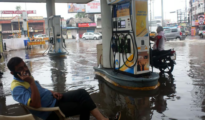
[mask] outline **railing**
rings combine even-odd
[[[196,14],[203,13],[205,12],[204,9],[205,8],[199,8],[196,10]]]

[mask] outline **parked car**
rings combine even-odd
[[[165,27],[164,30],[165,35],[167,39],[168,40],[175,39],[180,40],[184,40],[186,37],[186,33],[181,31],[181,29],[176,27],[168,27],[170,28],[166,27],[168,28]]]
[[[100,39],[102,39],[102,34],[98,32],[96,33],[94,33],[101,36]]]
[[[44,40],[48,40],[48,36],[44,34],[38,34],[40,35],[36,35],[35,38],[35,39]]]
[[[6,38],[9,39],[15,38],[14,37],[14,35],[10,35]]]
[[[84,33],[82,37],[84,40],[91,39],[98,40],[102,38],[102,35],[97,33],[87,32],[85,33]]]

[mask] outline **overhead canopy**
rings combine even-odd
[[[0,0],[0,2],[24,2],[37,3],[46,3],[46,0]],[[94,1],[92,0],[55,0],[56,3],[77,3],[82,4],[83,3],[87,3],[91,1]]]

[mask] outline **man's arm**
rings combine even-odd
[[[31,91],[31,97],[30,106],[34,108],[40,108],[41,106],[41,100],[39,92],[35,83],[34,80],[30,83],[29,82]]]
[[[51,90],[49,90],[52,94],[54,98],[56,98],[58,100],[62,99],[63,95],[60,93],[55,92]],[[39,83],[39,82],[37,83],[43,88]],[[44,87],[44,89],[45,89],[45,88]]]
[[[29,105],[34,108],[40,108],[41,106],[41,100],[39,92],[36,85],[33,77],[32,76],[28,76],[30,75],[25,73],[26,72],[21,72],[21,75],[17,75],[21,78],[21,80],[28,82],[30,84],[31,94],[31,99],[29,99],[30,101],[29,100],[27,105]]]

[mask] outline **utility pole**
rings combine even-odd
[[[185,0],[185,14],[187,14],[187,0]]]
[[[152,12],[153,10],[152,15],[152,19],[155,19],[154,12],[154,4],[155,6],[154,1],[156,0],[152,0],[153,1],[152,8],[153,8]]]
[[[152,19],[152,5],[151,4],[152,0],[150,0],[150,22]]]
[[[163,6],[164,8],[163,4],[163,0],[161,0],[161,11],[162,17],[161,15],[162,19],[162,27],[164,27],[164,11]]]
[[[184,18],[184,22],[187,22],[188,18],[188,13],[187,4],[187,0],[185,0],[185,9]]]
[[[205,12],[205,0],[204,1],[204,14]]]
[[[193,9],[193,1],[192,0],[190,1],[191,3],[191,20],[190,23],[192,28],[192,24],[193,18],[192,15],[193,17],[193,11],[192,13]],[[204,0],[204,1],[205,1],[205,0]]]

